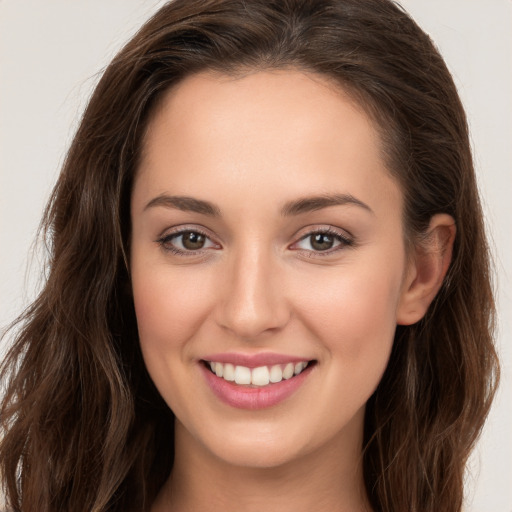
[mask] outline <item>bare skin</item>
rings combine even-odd
[[[381,379],[389,357],[396,325],[418,322],[439,289],[450,260],[455,227],[449,215],[437,215],[431,220],[429,242],[407,255],[403,235],[401,190],[384,166],[374,125],[348,96],[321,77],[292,70],[255,72],[236,78],[209,73],[190,76],[168,93],[148,126],[143,155],[132,195],[131,274],[142,352],[153,381],[176,417],[174,470],[153,505],[152,512],[219,511],[370,511],[364,489],[361,461],[364,406]],[[267,354],[298,358],[311,364],[300,386],[289,396],[273,405],[252,409],[224,402],[211,390],[208,357],[218,353],[248,356]],[[305,198],[317,197],[315,208],[304,208]]]
[[[188,437],[188,432],[179,424],[177,438],[181,440],[178,450],[179,453],[173,475],[156,502],[152,512],[207,510],[243,511],[254,512],[268,509],[278,512],[290,511],[292,506],[298,511],[362,511],[371,509],[364,506],[365,492],[360,486],[361,482],[360,465],[352,463],[360,456],[360,445],[348,446],[337,446],[340,439],[336,438],[322,450],[316,451],[297,460],[277,467],[265,468],[238,467],[227,464],[221,459],[205,455],[200,447],[196,450],[190,448],[194,443],[193,438],[190,444],[182,441]],[[329,453],[344,453],[344,458],[334,459]],[[197,485],[200,481],[202,492],[197,492]],[[217,478],[219,474],[223,475],[222,479]]]

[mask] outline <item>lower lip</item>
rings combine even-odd
[[[309,366],[298,375],[286,380],[265,386],[259,387],[248,387],[229,382],[211,372],[203,363],[199,363],[208,384],[212,391],[220,400],[229,405],[236,408],[254,410],[267,408],[276,405],[290,397],[302,385],[309,375],[312,369],[313,365]]]

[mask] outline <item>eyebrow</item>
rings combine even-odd
[[[284,205],[281,211],[281,215],[288,216],[297,215],[333,206],[346,205],[353,205],[358,206],[372,213],[374,212],[367,204],[349,194],[325,194],[323,195],[300,198],[289,202]]]
[[[173,208],[185,211],[194,212],[213,217],[221,217],[221,213],[219,208],[210,202],[187,196],[171,196],[163,194],[154,198],[145,206],[144,211],[150,208],[159,206],[169,208]]]
[[[281,210],[281,215],[286,217],[299,215],[305,213],[314,211],[333,206],[346,205],[355,205],[373,213],[372,209],[365,203],[349,194],[323,194],[323,195],[304,197],[286,203]],[[197,213],[212,217],[221,218],[221,213],[220,208],[208,201],[198,199],[188,196],[172,196],[164,194],[154,198],[145,206],[144,210],[155,207],[175,208],[184,211]]]

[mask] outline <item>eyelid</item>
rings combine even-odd
[[[183,233],[184,232],[189,232],[191,231],[200,233],[207,237],[212,238],[210,230],[200,224],[184,224],[180,225],[164,228],[158,236],[159,239],[162,238]]]
[[[220,247],[220,245],[212,239],[213,237],[209,235],[207,231],[196,225],[192,226],[185,226],[187,225],[174,228],[170,230],[164,230],[155,241],[157,243],[161,246],[162,250],[179,255],[192,256],[204,253],[204,251],[211,248],[211,247],[196,249],[198,250],[185,250],[175,247],[170,244],[170,240],[186,233],[190,233],[191,232],[199,234],[203,236],[213,244]]]
[[[355,245],[355,241],[353,235],[344,230],[331,226],[319,225],[317,226],[312,226],[308,227],[308,231],[301,235],[296,242],[291,245],[290,248],[307,254],[308,257],[319,257],[328,256],[338,252],[339,251]],[[293,246],[315,234],[324,234],[332,236],[340,242],[339,244],[330,249],[323,251],[304,249],[293,249]]]
[[[316,226],[309,226],[306,231],[294,242],[288,248],[306,254],[308,257],[327,256],[352,246],[355,244],[354,237],[345,230],[327,225],[320,225]],[[185,250],[171,245],[170,240],[186,233],[197,233],[203,236],[218,248],[222,248],[207,231],[197,226],[188,226],[184,225],[170,230],[166,230],[155,240],[161,247],[165,251],[184,256],[192,256],[202,254],[213,247],[205,247],[195,250]],[[332,248],[323,251],[319,250],[294,248],[295,245],[315,234],[322,234],[329,235],[335,238],[339,243]]]

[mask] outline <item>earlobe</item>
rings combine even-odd
[[[431,220],[425,238],[417,245],[411,258],[411,262],[403,284],[401,296],[397,311],[397,325],[410,325],[419,321],[426,313],[428,308],[440,289],[449,267],[451,261],[454,241],[456,233],[455,220],[448,214],[435,214]]]

